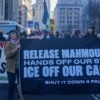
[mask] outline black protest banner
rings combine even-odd
[[[100,47],[99,49],[100,41],[99,39],[77,39],[70,38],[66,39],[62,39],[38,40],[34,40],[30,39],[24,40],[21,41],[22,48],[21,51],[21,60],[20,58],[21,66],[21,78],[22,88],[24,92],[35,94],[63,94],[82,93],[99,93],[100,91]]]

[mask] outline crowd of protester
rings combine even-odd
[[[85,38],[83,37],[92,38],[100,38],[100,34],[95,33],[94,29],[92,28],[94,27],[89,27],[86,33],[82,33],[81,30],[75,30],[75,32],[73,32],[73,34],[70,32],[60,32],[56,31],[56,32],[44,30],[40,31],[41,30],[31,30],[29,35],[25,32],[22,33],[18,32],[20,34],[21,38],[32,39],[41,39],[39,40],[44,39],[50,39],[61,38],[59,39],[63,38],[61,39],[66,38]],[[1,42],[2,40],[6,40],[3,36],[3,32],[0,32],[0,38]]]
[[[21,33],[17,32],[19,33],[21,38],[32,39],[41,39],[39,40],[44,39],[53,39],[57,38],[61,39],[66,38],[86,38],[84,37],[91,38],[97,38],[95,37],[100,38],[100,34],[98,33],[99,34],[95,33],[95,32],[93,28],[94,27],[89,27],[86,33],[82,33],[81,30],[76,30],[72,33],[73,32],[61,32],[55,31],[57,32],[42,30],[43,31],[38,30],[34,30],[36,31],[31,30],[29,35],[26,33],[25,32]],[[0,40],[6,40],[3,36],[3,32],[0,32]]]
[[[76,31],[72,34],[69,32],[61,32],[63,33],[56,31],[57,32],[42,30],[44,31],[37,30],[39,31],[32,31],[31,30],[30,35],[27,35],[27,39],[46,39],[59,38],[84,38],[85,37],[90,38],[94,38],[98,37],[99,39],[100,36],[94,32],[94,31],[93,27],[89,27],[87,31],[88,32],[83,34],[81,31],[82,30],[74,30]]]

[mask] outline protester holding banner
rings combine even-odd
[[[13,100],[13,97],[16,86],[15,84],[16,76],[18,77],[18,74],[19,70],[18,72],[19,67],[18,64],[19,66],[19,51],[21,47],[20,44],[20,38],[18,34],[15,30],[13,30],[9,32],[9,35],[7,43],[5,47],[5,50],[4,50],[7,62],[7,69],[6,67],[7,71],[8,83],[8,96],[7,100]]]

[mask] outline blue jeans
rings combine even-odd
[[[17,69],[15,73],[7,72],[8,80],[8,95],[7,100],[13,100],[13,97],[15,93],[15,90],[17,89],[16,86],[16,82],[15,84],[16,79],[16,77],[18,81],[18,77],[19,71]]]

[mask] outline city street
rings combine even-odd
[[[0,0],[0,100],[12,100],[14,94],[14,100],[73,100],[100,100],[100,0]]]
[[[92,95],[24,95],[24,100],[95,100],[90,96]],[[0,100],[6,100],[7,92],[7,85],[4,85],[0,84]]]

